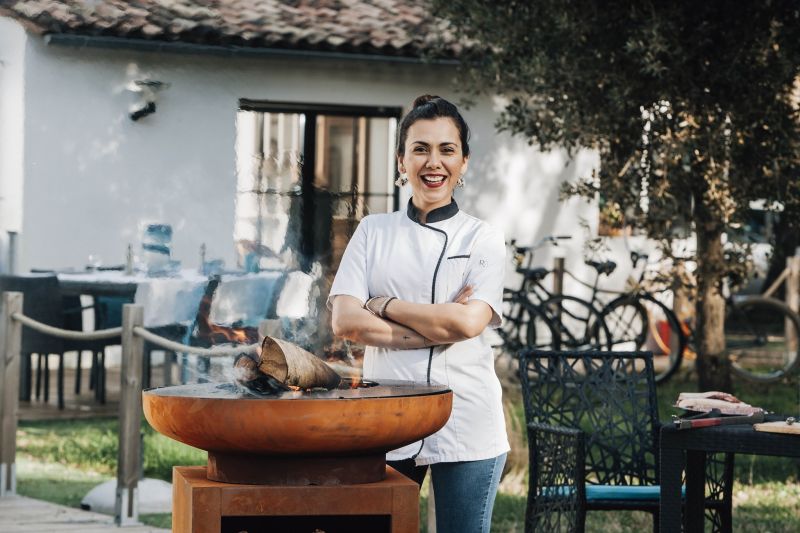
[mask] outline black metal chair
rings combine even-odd
[[[529,490],[526,511],[526,532],[553,531],[584,531],[585,513],[591,510],[641,510],[653,514],[654,531],[658,531],[659,479],[658,419],[652,354],[648,352],[558,352],[523,349],[518,356],[529,442],[530,463]],[[707,489],[706,499],[707,519],[712,525],[712,531],[730,531],[733,463],[733,454],[719,454],[707,460],[707,477],[713,481]]]
[[[23,293],[23,314],[35,320],[54,327],[77,330],[82,330],[81,314],[82,310],[78,299],[62,298],[57,278],[54,274],[31,274],[27,275],[0,275],[0,292],[15,291]],[[38,400],[42,396],[45,402],[49,402],[49,355],[58,355],[57,402],[60,409],[64,409],[64,352],[72,351],[92,350],[96,348],[96,341],[74,341],[48,335],[27,327],[23,327],[22,338],[20,376],[21,381],[20,400],[29,401],[32,393],[32,355],[37,354],[37,364],[35,388],[35,395]]]
[[[83,311],[93,306],[83,307],[80,296],[73,295],[61,297],[62,306],[63,328],[74,331],[83,331]],[[77,351],[76,369],[74,385],[74,391],[76,395],[80,394],[82,374],[81,372],[83,351],[89,350],[94,354],[96,349],[102,350],[101,341],[90,342],[86,341],[77,341],[69,339],[62,339],[63,346],[62,348],[64,352]],[[94,366],[91,371],[94,372]]]
[[[93,297],[94,303],[94,330],[103,330],[122,326],[122,309],[124,304],[133,303],[133,298],[129,296],[110,296],[98,295]],[[106,403],[106,381],[105,348],[112,345],[119,345],[122,339],[117,337],[112,339],[95,341],[97,345],[92,353],[93,357],[90,374],[90,389],[94,389],[95,399],[102,404]],[[76,378],[76,394],[80,392],[80,382]],[[78,361],[80,365],[80,354]]]
[[[92,309],[94,313],[94,330],[99,330],[121,326],[122,304],[133,302],[132,297],[104,296],[92,296],[92,304],[88,306],[83,306],[80,295],[62,295],[62,312],[64,329],[76,331],[83,331],[83,310]],[[76,351],[77,355],[74,391],[76,396],[81,393],[82,371],[82,359],[84,351],[90,351],[92,356],[90,372],[89,389],[94,391],[95,400],[102,404],[106,402],[105,375],[105,349],[110,346],[119,345],[121,341],[121,336],[108,339],[102,339],[87,341],[80,340],[62,339],[64,352]],[[50,269],[32,268],[30,274],[37,274],[56,275],[56,270]],[[60,373],[63,377],[63,366]]]

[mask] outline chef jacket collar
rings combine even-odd
[[[428,224],[442,221],[451,218],[457,214],[459,210],[458,206],[454,198],[451,198],[450,204],[434,209],[428,213],[426,222]],[[420,212],[413,203],[411,198],[409,199],[407,207],[407,216],[414,222],[420,223]]]

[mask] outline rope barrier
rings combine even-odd
[[[203,348],[190,346],[167,339],[151,332],[142,327],[135,327],[133,333],[156,345],[170,351],[212,357],[236,356],[242,353],[255,354],[259,346],[255,344],[236,347]],[[68,330],[48,325],[35,320],[21,313],[13,313],[12,318],[25,326],[41,333],[65,339],[89,341],[121,337],[123,327],[118,327],[88,332]]]
[[[140,326],[133,329],[134,334],[157,346],[170,351],[211,357],[216,357],[235,356],[243,353],[252,354],[258,353],[259,344],[246,345],[235,347],[211,348],[192,347],[184,344],[172,341],[151,332]]]
[[[26,326],[41,333],[47,334],[52,336],[74,340],[86,340],[84,341],[107,339],[121,336],[122,328],[118,327],[88,332],[68,330],[48,325],[35,320],[20,313],[13,313],[12,318],[17,321]]]

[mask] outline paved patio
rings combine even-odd
[[[50,503],[21,496],[14,496],[0,499],[0,531],[5,533],[24,532],[45,532],[50,533],[56,531],[95,532],[123,532],[128,533],[165,532],[169,530],[155,528],[148,526],[140,526],[120,528],[116,527],[111,516]]]

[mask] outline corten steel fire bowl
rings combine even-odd
[[[452,391],[443,385],[388,380],[356,388],[304,391],[289,391],[265,397],[255,397],[231,384],[196,384],[149,389],[143,392],[144,415],[151,426],[164,435],[208,452],[208,479],[231,483],[295,485],[329,485],[376,482],[385,478],[385,452],[419,440],[439,430],[449,418],[452,406]]]

